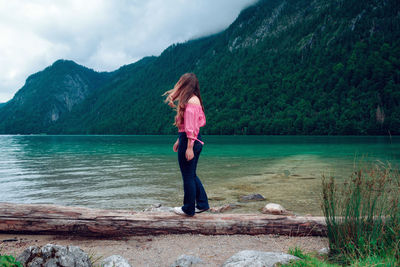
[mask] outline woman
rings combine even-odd
[[[178,100],[177,111],[174,125],[178,127],[179,137],[173,146],[173,150],[178,153],[178,160],[183,180],[184,194],[183,207],[174,207],[174,212],[180,215],[192,216],[196,213],[207,211],[209,207],[207,195],[201,182],[196,173],[197,163],[202,149],[203,143],[199,134],[199,128],[205,125],[206,121],[202,100],[200,94],[199,82],[194,73],[186,73],[180,77],[179,81],[175,84],[174,88],[164,93],[167,96],[165,101],[174,109],[176,106],[174,102]]]

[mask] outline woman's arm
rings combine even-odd
[[[194,140],[189,138],[187,138],[187,149],[185,155],[187,160],[189,161],[193,159],[194,155],[193,148],[194,144]]]
[[[184,117],[185,125],[185,133],[186,131],[188,141],[187,142],[186,158],[188,161],[194,158],[193,148],[196,137],[197,139],[197,134],[199,131],[199,125],[197,125],[197,118],[198,114],[192,110],[188,112],[187,113],[185,109],[185,119]],[[201,106],[200,105],[200,101],[198,97],[194,95],[188,101],[188,103]]]

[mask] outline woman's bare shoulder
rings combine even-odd
[[[195,96],[195,95],[191,97],[188,101],[188,103],[192,104],[201,105],[200,100],[197,96]]]

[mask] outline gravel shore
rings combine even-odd
[[[63,245],[71,245],[78,246],[91,256],[94,259],[100,259],[96,263],[100,263],[101,259],[114,254],[119,254],[128,260],[132,266],[168,266],[174,262],[180,255],[184,254],[197,256],[204,260],[206,264],[201,266],[219,266],[234,254],[242,250],[254,250],[280,252],[288,252],[289,248],[299,247],[306,252],[315,251],[328,246],[327,238],[318,237],[291,237],[285,236],[263,235],[250,236],[248,235],[226,235],[210,236],[185,234],[181,235],[139,236],[111,239],[104,239],[80,237],[72,237],[48,235],[20,235],[0,234],[0,254],[5,254],[18,255],[26,248],[32,245],[41,246],[49,243]]]

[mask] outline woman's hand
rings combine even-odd
[[[189,161],[193,159],[194,157],[193,147],[188,147],[185,154],[187,161]]]
[[[176,139],[178,140],[174,143],[173,147],[173,151],[176,152],[178,151],[179,141],[179,139]]]

